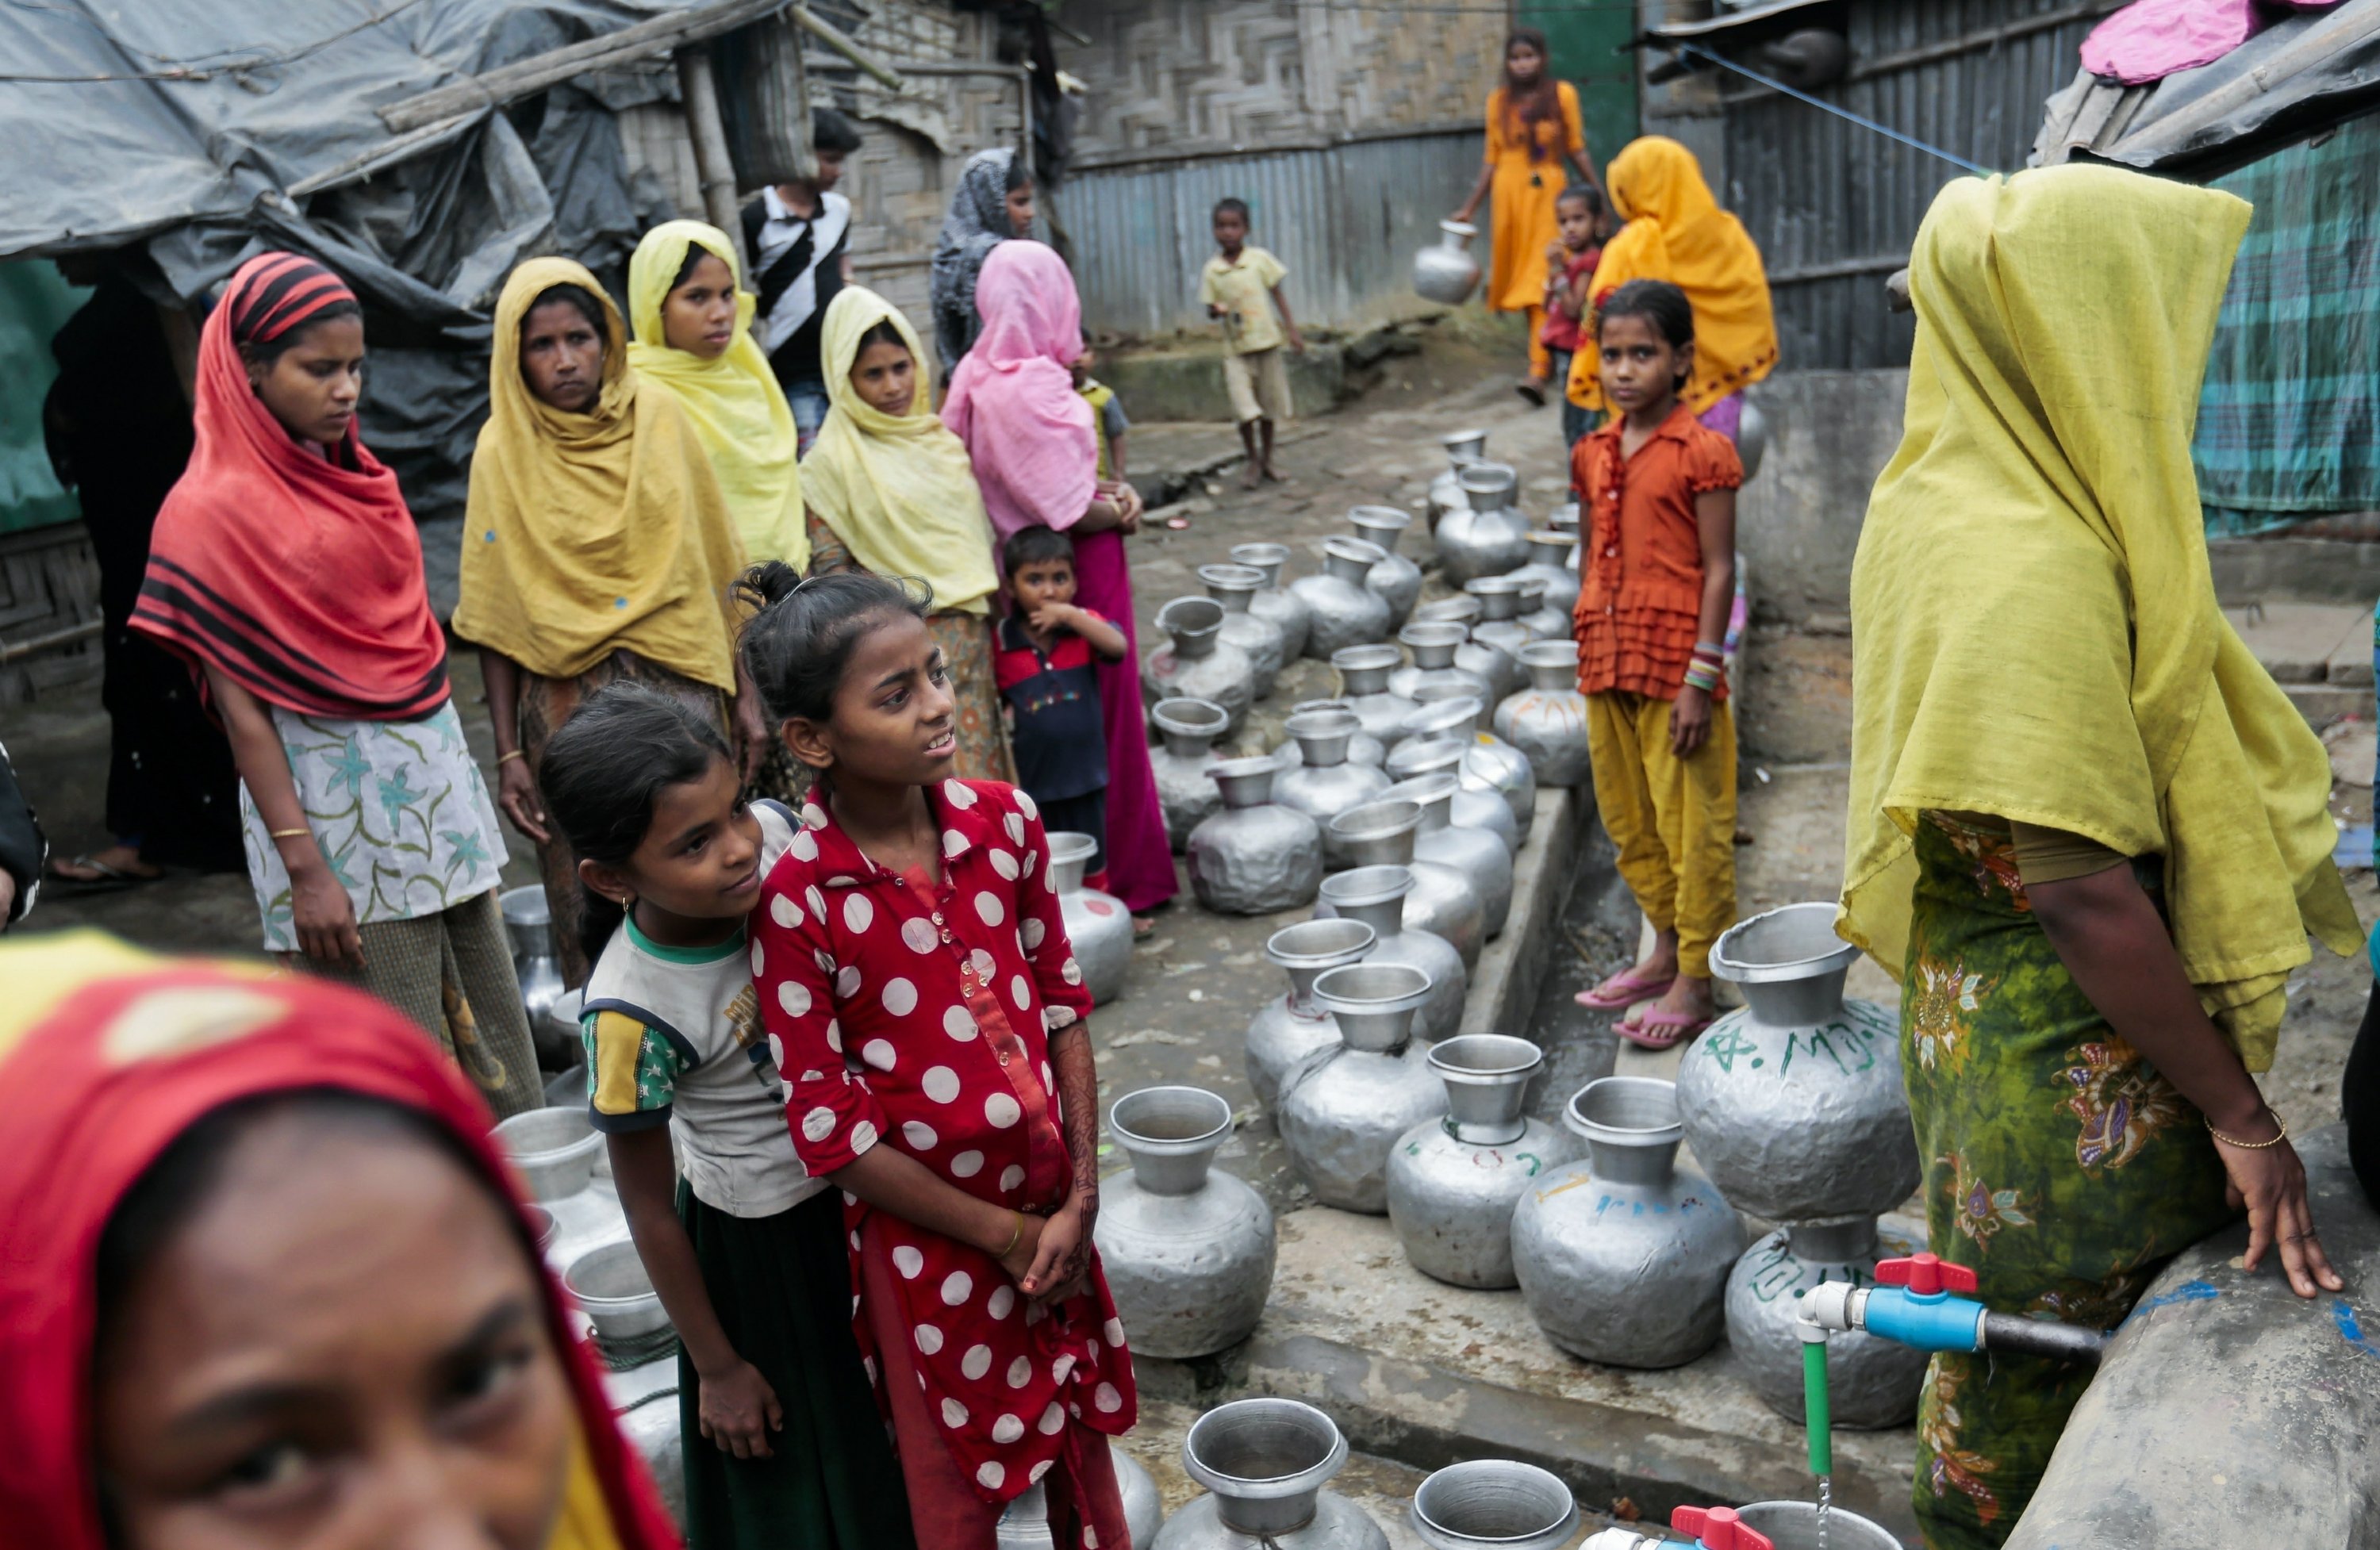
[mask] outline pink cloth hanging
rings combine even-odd
[[[2138,0],[2100,23],[2086,38],[2080,52],[2083,67],[2094,75],[2131,86],[2157,81],[2173,73],[2212,63],[2240,46],[2268,24],[2271,16],[2254,0]]]

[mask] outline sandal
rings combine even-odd
[[[1547,402],[1546,384],[1534,379],[1524,379],[1515,384],[1515,391],[1523,399],[1535,407],[1543,407]]]
[[[164,871],[145,875],[103,861],[93,854],[79,854],[62,863],[53,859],[43,881],[55,890],[67,896],[112,893],[162,881]],[[61,865],[88,869],[99,875],[87,878],[71,877],[59,869]]]
[[[1633,967],[1611,975],[1594,987],[1577,992],[1573,999],[1582,1007],[1599,1011],[1622,1010],[1638,1002],[1665,995],[1674,982],[1674,975],[1658,981],[1639,976]]]
[[[1157,929],[1157,924],[1154,918],[1148,915],[1136,915],[1133,917],[1133,935],[1135,942],[1145,941],[1153,937]]]
[[[1618,1035],[1645,1049],[1655,1051],[1666,1050],[1706,1029],[1715,1018],[1664,1011],[1654,1008],[1645,1010],[1636,1020],[1615,1023],[1614,1031]]]

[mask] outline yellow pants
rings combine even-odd
[[[1713,706],[1709,735],[1701,748],[1682,761],[1672,753],[1669,729],[1672,702],[1622,691],[1587,695],[1586,728],[1596,797],[1603,822],[1617,848],[1617,867],[1655,930],[1678,932],[1681,973],[1693,977],[1707,976],[1709,952],[1718,937],[1735,922],[1736,744],[1730,708],[1725,701]]]

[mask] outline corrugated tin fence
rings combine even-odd
[[[1762,251],[1772,285],[1784,369],[1800,369],[1905,366],[1912,340],[1912,320],[1885,309],[1881,282],[1904,263],[1924,212],[1955,167],[1810,106],[1738,79],[1726,88],[1726,204],[1742,220]],[[2082,37],[2114,6],[2062,0],[1856,0],[1850,9],[1851,71],[1846,80],[1816,95],[1986,167],[2011,172],[2024,165],[2048,95],[2072,79]]]
[[[1437,223],[1462,200],[1482,151],[1476,128],[1358,140],[1318,148],[1188,162],[1092,168],[1075,173],[1058,192],[1056,204],[1075,245],[1076,277],[1088,326],[1142,335],[1208,325],[1196,294],[1200,269],[1214,251],[1210,211],[1220,198],[1236,195],[1251,207],[1253,242],[1272,251],[1288,268],[1287,294],[1301,322],[1350,323],[1387,312],[1399,297],[1409,302],[1412,254],[1439,236]],[[1485,234],[1474,247],[1486,262]]]

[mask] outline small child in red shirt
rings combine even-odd
[[[1129,1544],[1107,1438],[1128,1432],[1137,1414],[1131,1360],[1090,1233],[1099,1181],[1097,1080],[1086,1017],[1091,1005],[1049,877],[1049,847],[1033,798],[1012,785],[952,779],[956,706],[917,585],[849,572],[808,579],[775,562],[755,569],[746,586],[767,604],[745,628],[740,651],[787,748],[816,774],[808,804],[753,914],[752,971],[798,1157],[845,1193],[858,1345],[893,1432],[918,1544],[941,1550],[993,1550],[1004,1505],[1042,1483],[1056,1550]]]
[[[1648,1048],[1666,1048],[1706,1027],[1714,1012],[1707,956],[1718,937],[1735,921],[1736,746],[1725,678],[1725,636],[1733,599],[1735,494],[1743,476],[1732,441],[1701,425],[1679,395],[1694,367],[1694,312],[1682,290],[1666,281],[1638,280],[1604,297],[1596,317],[1602,386],[1616,416],[1572,450],[1584,534],[1581,590],[1573,616],[1597,808],[1617,849],[1617,866],[1657,935],[1649,954],[1576,999],[1592,1009],[1640,1008],[1614,1027],[1618,1035]]]
[[[1555,205],[1560,239],[1548,247],[1548,276],[1540,339],[1551,354],[1552,382],[1567,382],[1573,354],[1582,346],[1584,323],[1591,309],[1588,288],[1599,261],[1610,222],[1599,190],[1589,184],[1572,184],[1559,195]],[[1561,424],[1566,446],[1573,446],[1589,427],[1590,412],[1563,396]]]

